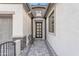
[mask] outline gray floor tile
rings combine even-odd
[[[45,46],[45,42],[42,40],[35,40],[33,45],[31,47],[29,53],[28,51],[28,56],[49,56],[49,52],[46,45]],[[27,49],[24,49],[24,52],[21,52],[24,54],[20,54],[23,56],[24,55],[25,57]]]

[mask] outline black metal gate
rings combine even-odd
[[[11,41],[10,41],[0,44],[0,56],[16,56],[16,46],[15,42]]]

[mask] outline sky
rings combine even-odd
[[[48,3],[31,3],[31,6],[48,6]]]

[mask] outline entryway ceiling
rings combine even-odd
[[[33,15],[33,17],[44,17],[49,4],[47,3],[30,3],[28,4],[31,11]]]

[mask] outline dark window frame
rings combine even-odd
[[[55,27],[54,24],[55,21],[54,20],[55,16],[54,18],[54,10],[53,10],[49,17],[49,32],[54,33],[55,32],[54,27]]]

